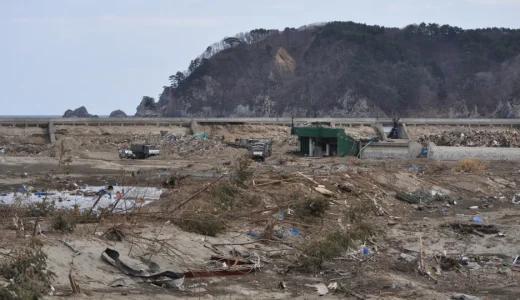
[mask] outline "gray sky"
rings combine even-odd
[[[464,28],[495,27],[520,28],[520,0],[335,0],[67,0],[0,0],[0,80],[1,106],[0,115],[60,115],[67,109],[84,105],[90,113],[105,115],[116,109],[122,109],[128,114],[133,114],[143,95],[157,98],[163,86],[169,84],[168,77],[179,70],[185,70],[190,62],[211,44],[227,36],[257,28],[280,29],[327,21],[350,21],[396,27],[420,22],[446,24]]]

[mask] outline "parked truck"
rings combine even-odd
[[[252,144],[248,147],[249,152],[252,159],[257,160],[265,161],[265,158],[271,156],[272,152],[272,143],[269,141],[262,141],[260,142],[256,142]]]
[[[157,147],[157,146],[149,144],[132,144],[130,148],[130,150],[137,159],[145,159],[149,157],[159,155],[160,151]]]

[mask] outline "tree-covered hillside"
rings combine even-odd
[[[311,116],[361,117],[398,115],[403,116],[489,117],[520,117],[520,30],[497,28],[466,30],[448,25],[428,24],[410,25],[402,29],[345,22],[332,22],[307,26],[298,29],[288,28],[282,31],[260,29],[226,38],[210,47],[190,63],[187,70],[175,72],[170,78],[171,86],[165,87],[158,103],[154,104],[157,114],[168,116]]]

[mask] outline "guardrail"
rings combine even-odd
[[[392,124],[392,119],[388,118],[294,118],[294,120],[290,118],[142,118],[129,117],[125,118],[0,118],[0,126],[13,126],[17,127],[34,126],[47,127],[49,122],[53,122],[55,126],[66,125],[109,126],[124,126],[147,125],[160,126],[169,125],[189,127],[193,120],[200,124],[244,124],[289,125],[294,121],[294,123],[313,122],[322,122],[333,123],[337,125],[369,125],[377,123]],[[520,125],[520,119],[456,119],[434,118],[404,118],[399,121],[408,125],[448,125],[493,126],[509,126]]]

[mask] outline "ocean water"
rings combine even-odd
[[[0,118],[60,118],[63,116],[61,115],[0,115]],[[107,118],[110,116],[106,115],[100,115],[98,117],[103,118]]]

